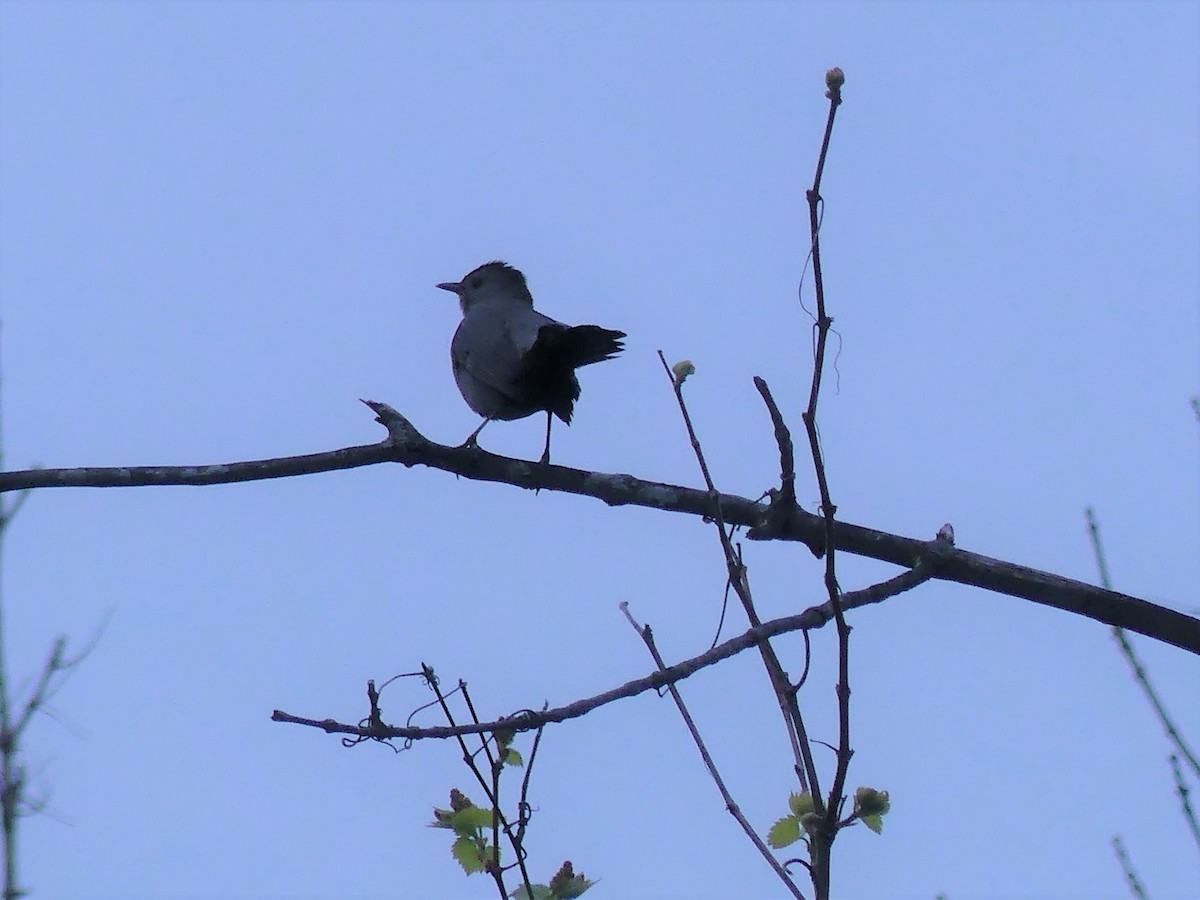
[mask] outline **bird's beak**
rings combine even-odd
[[[461,292],[461,283],[449,282],[439,283],[435,287],[458,294]]]

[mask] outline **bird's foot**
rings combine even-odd
[[[491,419],[485,418],[478,428],[473,431],[459,447],[458,449],[467,449],[471,448],[482,451],[482,448],[478,448],[477,437]]]

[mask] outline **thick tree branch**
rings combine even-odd
[[[0,492],[49,487],[117,487],[218,484],[259,480],[347,469],[387,462],[429,466],[470,479],[505,483],[528,489],[551,490],[594,497],[610,505],[631,505],[715,518],[717,501],[705,490],[643,480],[630,475],[599,473],[496,456],[478,448],[455,448],[436,444],[423,437],[403,416],[383,403],[368,403],[389,430],[389,437],[380,443],[302,456],[202,466],[37,469],[0,473]],[[1049,573],[945,546],[937,541],[922,541],[839,521],[833,528],[833,544],[842,551],[910,568],[923,560],[937,560],[937,578],[1025,599],[1131,630],[1200,655],[1200,620],[1131,596]],[[718,500],[726,524],[745,526],[750,540],[794,540],[820,553],[824,546],[825,521],[795,505],[761,503],[737,495],[720,494]]]

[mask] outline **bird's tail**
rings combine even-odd
[[[623,350],[622,338],[627,337],[624,332],[606,329],[595,325],[581,325],[558,330],[550,336],[545,333],[549,330],[544,328],[540,339],[548,339],[556,356],[573,368],[589,365],[610,359]]]
[[[625,333],[590,325],[569,327],[556,323],[541,326],[534,344],[522,357],[516,380],[521,392],[535,409],[546,409],[568,424],[572,417],[574,403],[580,395],[580,385],[573,371],[579,367],[610,359],[622,350]]]

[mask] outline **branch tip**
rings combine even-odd
[[[393,444],[404,445],[412,445],[426,440],[409,420],[388,404],[360,398],[360,401],[376,414],[376,421],[383,425],[388,431],[390,440]]]

